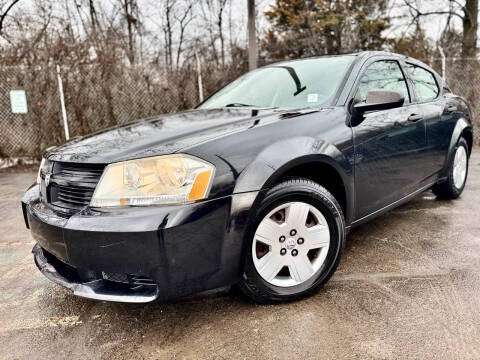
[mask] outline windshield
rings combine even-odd
[[[202,109],[249,106],[254,107],[308,107],[321,105],[333,96],[345,74],[348,67],[355,57],[347,54],[347,56],[339,56],[309,59],[281,63],[258,69],[248,73],[235,80],[214,94],[198,107]]]

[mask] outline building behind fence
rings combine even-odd
[[[199,98],[197,74],[195,70],[176,72],[154,67],[143,68],[98,66],[85,66],[76,67],[72,69],[60,68],[70,137],[84,135],[108,127],[159,114],[173,112],[191,108],[197,103]],[[63,143],[65,140],[58,80],[56,66],[45,68],[4,67],[0,69],[0,158],[23,157],[39,157],[47,147]],[[445,74],[446,80],[453,92],[467,98],[472,108],[472,116],[478,128],[480,124],[480,86],[480,65],[476,59],[446,59]],[[10,95],[11,90],[24,90],[26,94],[28,110],[26,114],[12,113]],[[235,74],[209,74],[210,83],[206,88],[209,93],[217,86],[231,79]],[[442,73],[442,59],[431,59],[426,62]],[[480,134],[476,128],[475,135],[476,142],[480,143]]]

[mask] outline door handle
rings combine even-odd
[[[416,122],[423,119],[423,116],[419,114],[412,114],[408,117],[408,121],[411,122]]]
[[[457,106],[453,106],[455,105],[447,107],[447,111],[449,112],[453,112],[457,111]]]

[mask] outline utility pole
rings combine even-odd
[[[248,6],[248,42],[249,64],[249,70],[257,69],[257,48],[256,35],[255,12],[255,0],[247,0]]]

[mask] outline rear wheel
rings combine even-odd
[[[295,178],[283,182],[270,190],[261,205],[250,236],[243,277],[239,285],[243,293],[256,302],[261,303],[272,303],[299,299],[314,292],[329,279],[337,267],[344,244],[344,221],[341,209],[334,197],[323,187],[307,179]]]
[[[448,170],[447,179],[441,183],[435,185],[432,189],[433,193],[440,198],[447,199],[455,199],[459,197],[463,191],[466,181],[468,173],[468,161],[469,155],[467,142],[464,138],[460,138],[455,149],[455,151]]]

